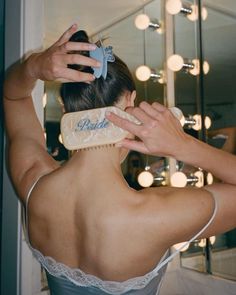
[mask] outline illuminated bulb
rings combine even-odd
[[[151,172],[148,171],[145,171],[141,172],[138,176],[138,183],[143,187],[149,187],[153,184],[154,180],[154,177]]]
[[[193,58],[192,63],[194,67],[195,68],[189,69],[189,71],[192,75],[196,76],[200,74],[200,63],[198,59],[194,59]],[[203,70],[204,74],[207,74],[209,72],[210,68],[209,63],[206,61],[204,61],[203,64]]]
[[[193,118],[195,122],[195,123],[196,124],[192,125],[192,129],[193,129],[197,131],[201,130],[202,126],[202,124],[201,115],[196,114],[196,115],[193,116]]]
[[[171,56],[170,56],[167,61],[167,65],[170,70],[175,71],[179,71],[182,69],[189,72],[190,73],[195,76],[199,75],[200,71],[200,64],[199,59],[194,59],[190,61],[185,61],[182,56],[176,54]],[[204,74],[207,74],[209,72],[210,68],[209,63],[206,61],[204,61],[203,64],[203,70]]]
[[[211,117],[206,116],[204,122],[206,130],[207,128],[208,130],[211,126],[212,122],[210,118]]]
[[[47,95],[45,92],[42,98],[43,106],[44,109],[46,107],[47,101]]]
[[[201,239],[199,243],[198,242],[198,246],[202,248],[206,246],[206,239]]]
[[[199,188],[204,186],[204,175],[202,171],[198,171],[193,174],[194,176],[195,178],[196,176],[195,185],[196,187],[200,187]]]
[[[154,82],[158,81],[161,84],[163,84],[165,80],[164,76],[164,72],[163,71],[159,71],[159,73],[157,73],[153,70],[152,70],[148,67],[144,65],[142,65],[137,68],[135,73],[138,80],[142,81],[142,82],[146,81],[151,78],[153,81]]]
[[[192,5],[188,7],[183,5],[181,1],[179,0],[168,0],[166,4],[166,9],[170,14],[175,15],[181,12],[182,13],[186,15],[188,19],[192,21],[196,21],[198,18],[198,6],[196,5]]]
[[[196,5],[191,5],[190,7],[191,13],[189,13],[187,14],[187,18],[191,21],[196,21],[198,18],[198,6]]]
[[[138,15],[135,19],[135,25],[138,29],[143,30],[147,29],[149,27],[150,19],[146,14],[142,14]]]
[[[179,0],[168,0],[166,3],[166,9],[168,12],[169,13],[173,15],[178,14],[181,10],[182,6],[182,2]]]
[[[151,74],[151,72],[150,68],[144,65],[140,66],[136,69],[136,76],[138,80],[142,81],[146,81],[150,78]]]
[[[175,249],[176,250],[182,252],[186,251],[189,247],[190,244],[188,242],[186,245],[186,242],[183,242],[176,244],[173,246]]]
[[[211,173],[207,173],[207,175],[206,180],[208,185],[211,185],[213,183],[214,179],[212,174]]]
[[[186,175],[182,172],[175,172],[171,177],[170,181],[172,186],[175,187],[185,187],[187,184],[187,179]]]
[[[59,134],[58,139],[61,144],[63,144],[63,141],[62,136],[63,135]]]
[[[214,244],[216,240],[216,236],[211,236],[209,239],[212,246]]]
[[[162,32],[161,24],[156,20],[152,20],[152,22],[149,17],[145,14],[139,14],[135,19],[135,25],[138,29],[143,30],[149,28],[156,31],[161,34]]]
[[[204,61],[203,64],[203,70],[204,74],[207,74],[209,72],[210,68],[210,66],[208,62],[206,61]]]
[[[204,7],[202,7],[201,15],[202,13],[201,17],[202,15],[202,20],[206,21],[204,20],[206,20],[208,16],[208,12],[206,8]]]
[[[192,63],[194,66],[193,68],[189,70],[190,73],[195,76],[199,75],[200,71],[199,61],[198,59],[194,59],[193,58]]]
[[[184,59],[179,55],[175,54],[175,55],[170,56],[167,61],[167,64],[168,68],[172,70],[173,71],[180,71],[183,67],[184,63]]]

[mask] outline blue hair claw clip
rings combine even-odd
[[[95,59],[99,61],[101,64],[102,65],[98,68],[92,67],[92,68],[94,71],[94,73],[93,73],[96,78],[98,78],[102,76],[105,80],[106,79],[107,73],[107,62],[114,62],[115,60],[115,58],[112,51],[112,46],[103,47],[101,44],[101,47],[97,47],[94,51],[90,51],[90,57]]]

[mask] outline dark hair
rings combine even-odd
[[[131,74],[127,66],[119,57],[115,56],[115,62],[108,62],[107,67],[107,76],[105,80],[102,76],[100,78],[96,79],[90,84],[81,82],[69,83],[63,83],[61,86],[60,93],[66,112],[71,112],[103,107],[114,105],[125,92],[128,91],[132,92],[136,88]],[[77,31],[70,39],[70,41],[81,42],[85,42],[89,43],[88,37],[86,31]],[[87,67],[79,65],[68,65],[68,67],[73,69],[82,71],[84,72],[93,73],[93,69],[91,67]],[[88,51],[81,51],[78,53],[86,56],[90,56]]]

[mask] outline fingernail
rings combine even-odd
[[[77,26],[77,24],[75,23],[71,25],[70,29],[78,27]]]
[[[105,112],[106,116],[110,116],[111,114],[111,112],[109,111],[107,111]]]
[[[96,67],[100,67],[101,65],[101,63],[100,62],[96,62]]]
[[[89,48],[90,50],[94,50],[98,47],[94,44],[89,44]]]

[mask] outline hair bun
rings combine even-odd
[[[89,39],[87,34],[86,31],[82,30],[80,30],[78,31],[72,35],[70,39],[69,40],[69,41],[76,42],[84,42],[89,43]]]
[[[90,43],[89,40],[87,33],[83,30],[80,30],[73,34],[69,40],[70,41],[75,42],[79,42]],[[77,64],[69,64],[68,67],[69,68],[80,71],[93,74],[93,71],[91,67],[90,67]],[[75,53],[83,55],[89,57],[89,51],[73,51],[70,53]]]

